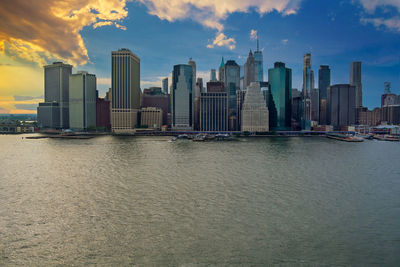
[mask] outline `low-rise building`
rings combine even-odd
[[[161,108],[151,107],[141,108],[141,116],[140,114],[141,122],[141,127],[146,127],[147,125],[147,128],[161,129],[163,118],[163,112]]]

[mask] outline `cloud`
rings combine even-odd
[[[4,108],[0,107],[0,114],[9,114],[9,110]]]
[[[360,3],[368,13],[372,14],[373,13],[379,8],[387,7],[389,6],[394,7],[398,9],[400,9],[400,1],[398,0],[358,0]]]
[[[97,77],[97,83],[99,84],[111,86],[111,78],[103,78],[99,77],[98,79]]]
[[[250,39],[252,40],[256,40],[258,36],[258,31],[253,29],[250,31]]]
[[[386,28],[400,33],[400,0],[358,0],[363,8],[364,8],[367,14],[362,16],[360,20],[362,24],[370,24],[374,25],[378,29]],[[390,7],[397,11],[397,14],[391,14],[385,10]],[[377,11],[382,11],[387,14],[384,15],[380,14],[379,16],[375,15],[379,12]]]
[[[226,46],[231,50],[235,49],[236,45],[236,42],[234,38],[227,38],[227,36],[223,33],[222,32],[217,34],[215,38],[212,43],[207,45],[207,48],[213,48],[216,46],[220,47],[225,46]]]
[[[107,25],[113,25],[118,28],[125,29],[118,23],[127,17],[128,13],[126,9],[126,0],[37,0],[33,1],[19,0],[0,0],[0,53],[7,53],[13,56],[42,65],[53,59],[63,60],[73,64],[86,64],[89,60],[87,50],[80,32],[84,27],[89,26],[96,28]]]
[[[23,101],[30,100],[39,99],[43,99],[44,97],[43,95],[35,97],[33,96],[21,96],[15,95],[13,96],[15,101]]]
[[[375,26],[377,28],[385,27],[392,30],[396,31],[400,33],[400,17],[395,17],[391,18],[361,18],[361,22],[364,24],[371,24]]]
[[[15,104],[16,109],[23,110],[34,110],[36,111],[38,106],[37,104]]]
[[[208,28],[217,30],[216,36],[212,43],[207,45],[208,49],[217,46],[225,46],[232,50],[235,48],[235,39],[226,37],[223,32],[224,26],[223,21],[231,14],[237,12],[248,12],[254,10],[261,15],[271,12],[276,11],[285,15],[295,14],[299,8],[300,4],[302,0],[282,0],[278,1],[274,0],[217,0],[167,0],[137,0],[145,5],[148,9],[150,14],[154,15],[160,18],[171,22],[178,20],[191,19]]]
[[[287,45],[289,41],[288,39],[284,39],[282,40],[281,41],[282,46],[283,45]]]

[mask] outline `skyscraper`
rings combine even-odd
[[[210,81],[217,81],[216,72],[216,70],[215,69],[211,69],[210,76]]]
[[[227,92],[223,91],[223,86],[221,82],[208,82],[207,85],[207,93],[201,93],[200,100],[200,123],[199,131],[228,131],[228,99]]]
[[[243,104],[242,111],[241,131],[256,132],[269,132],[269,118],[268,109],[265,102],[263,94],[262,94],[259,82],[252,82],[247,88]]]
[[[112,52],[112,67],[111,76],[112,92],[111,115],[111,125],[114,132],[131,132],[138,123],[138,119],[137,115],[140,108],[140,97],[141,93],[140,86],[140,61],[139,57],[127,49],[123,48]]]
[[[42,127],[57,128],[62,128],[64,129],[69,128],[69,76],[72,72],[72,66],[61,62],[54,62],[53,64],[44,66],[44,87],[44,98],[45,102],[39,104],[38,111],[38,122]]]
[[[327,89],[330,85],[331,79],[331,74],[329,66],[325,65],[321,65],[318,74],[319,104],[320,108],[319,109],[319,123],[322,125],[326,125],[326,105]]]
[[[193,69],[191,65],[179,64],[181,65],[175,65],[173,70],[172,77],[171,105],[172,121],[172,128],[176,130],[191,130],[193,126],[193,96],[194,92],[193,83]]]
[[[285,64],[281,62],[277,62],[274,64],[274,68],[269,69],[268,71],[270,90],[271,95],[274,106],[276,110],[275,115],[277,117],[272,119],[274,120],[270,122],[272,127],[279,130],[291,130],[291,111],[292,89],[292,73],[291,69],[285,67]]]
[[[259,50],[259,38],[257,34],[257,50],[254,52],[255,66],[256,81],[261,82],[265,81],[264,80],[263,63],[263,55],[261,50]]]
[[[244,65],[244,82],[243,87],[245,88],[251,84],[249,83],[255,82],[257,77],[256,76],[256,64],[252,51],[250,50],[246,63]]]
[[[339,130],[343,127],[353,125],[356,123],[356,87],[348,84],[329,85],[327,92],[327,123],[333,126],[335,130]]]
[[[229,110],[230,116],[234,116],[236,113],[236,90],[240,90],[240,66],[233,60],[228,60],[220,69],[220,81],[224,82],[224,86],[227,93],[228,93],[229,103]]]
[[[162,81],[162,89],[164,94],[168,94],[168,76],[166,79],[165,77]]]
[[[311,68],[311,53],[310,55],[309,53],[304,55],[303,70],[303,86],[302,90],[303,96],[304,98],[308,98],[310,97],[311,89],[315,88],[314,87],[313,80],[314,82],[313,72]]]
[[[302,128],[305,129],[310,129],[311,123],[311,91],[314,87],[314,74],[311,68],[311,53],[310,55],[309,53],[304,55],[303,76],[303,81],[302,96],[303,100],[302,117],[301,122],[302,120]]]
[[[96,90],[96,76],[85,71],[81,71],[76,74],[69,75],[69,122],[70,128],[75,129],[86,129],[96,127],[96,101],[97,97]]]
[[[350,67],[350,85],[352,85],[356,87],[356,107],[362,107],[362,63],[360,62],[351,62]]]

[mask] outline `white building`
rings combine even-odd
[[[269,132],[269,112],[263,97],[260,86],[259,82],[253,82],[247,88],[242,108],[242,114],[241,131],[256,132]]]

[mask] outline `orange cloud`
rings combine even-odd
[[[127,17],[126,0],[37,0],[33,1],[19,0],[0,0],[0,52],[5,51],[13,56],[37,63],[39,65],[44,65],[48,60],[55,59],[66,61],[73,64],[86,64],[89,59],[85,45],[80,32],[86,26],[92,26],[95,28],[107,25],[113,25],[118,28],[125,29],[119,22]]]

